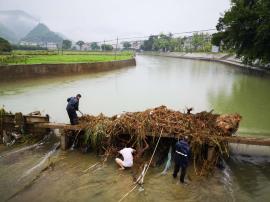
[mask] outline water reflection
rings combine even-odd
[[[239,112],[243,117],[243,121],[241,124],[241,132],[248,134],[248,133],[255,134],[255,133],[262,134],[270,134],[270,128],[269,119],[270,105],[269,103],[270,95],[268,92],[270,85],[270,80],[267,78],[254,76],[250,75],[236,74],[234,80],[229,84],[230,90],[228,93],[228,88],[229,87],[225,86],[218,91],[209,93],[209,103],[211,103],[213,109],[222,113]]]

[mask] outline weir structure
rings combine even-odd
[[[79,131],[84,131],[85,127],[84,125],[73,125],[61,123],[50,123],[48,115],[44,116],[32,114],[24,115],[21,113],[16,113],[14,114],[7,114],[0,116],[0,136],[6,135],[8,133],[23,133],[35,135],[43,135],[48,134],[50,130],[55,129],[59,129],[61,136],[61,148],[64,150],[68,149],[68,142],[69,136],[65,135],[67,134],[61,131],[67,130],[81,132]],[[270,146],[270,138],[240,136],[236,136],[224,137],[216,137],[218,140],[225,141],[229,143],[244,144],[249,145]],[[177,139],[178,135],[167,134],[163,133],[160,137]],[[148,133],[147,136],[159,136],[159,134]],[[208,138],[205,134],[204,138],[207,140]]]
[[[110,157],[114,157],[118,155],[118,151],[124,147],[130,147],[135,148],[136,152],[134,159],[135,171],[138,172],[146,164],[154,166],[159,166],[164,162],[169,152],[172,159],[175,154],[169,151],[175,148],[177,141],[183,138],[187,140],[192,152],[190,155],[197,176],[206,176],[214,172],[216,167],[222,167],[223,161],[233,155],[242,155],[253,156],[253,153],[247,152],[249,146],[263,148],[266,152],[258,152],[259,156],[268,157],[270,149],[270,138],[261,138],[237,136],[233,135],[237,131],[241,117],[237,114],[225,115],[214,114],[211,112],[203,112],[192,114],[189,110],[185,113],[168,109],[165,105],[151,109],[148,109],[142,112],[128,112],[117,115],[111,117],[107,117],[102,114],[97,116],[89,115],[85,115],[79,118],[79,125],[73,125],[58,123],[51,123],[48,116],[41,116],[37,114],[22,115],[22,113],[10,114],[1,114],[0,136],[4,144],[10,146],[18,142],[23,142],[33,138],[34,140],[39,141],[47,134],[53,131],[60,139],[60,145],[62,150],[77,148],[84,152],[90,151],[102,156],[104,162]],[[245,154],[236,151],[240,146]],[[59,130],[58,136],[55,128]],[[150,161],[147,160],[152,153]],[[233,149],[232,145],[237,145]]]
[[[223,141],[227,141],[229,143],[245,144],[249,145],[253,145],[270,146],[270,138],[255,137],[239,136],[233,136],[231,137],[218,137],[216,138]],[[84,129],[84,127],[79,125],[73,125],[58,123],[36,123],[35,126],[36,128],[53,129],[69,130],[76,131],[80,131]],[[66,149],[67,147],[67,139],[68,137],[64,134],[62,134],[61,137],[61,148]],[[164,134],[163,133],[161,137],[168,138],[177,138],[177,135]],[[155,134],[149,133],[148,132],[147,136],[156,136]],[[205,136],[205,139],[207,139],[207,136]]]

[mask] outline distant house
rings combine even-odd
[[[72,42],[72,46],[71,49],[74,50],[80,50],[80,47],[74,42]]]
[[[140,50],[140,48],[144,41],[140,40],[141,41],[135,41],[131,43],[131,48],[135,50]]]
[[[87,51],[91,50],[91,43],[86,42],[86,43],[83,44],[81,50]]]
[[[25,41],[21,41],[19,44],[23,46],[30,46],[39,47],[46,48],[50,50],[54,50],[58,49],[58,44],[53,42],[37,42]]]
[[[130,42],[131,46],[130,49],[136,50],[140,50],[140,48],[144,41],[140,40],[141,41],[134,41]],[[124,49],[123,43],[125,42],[120,42],[119,44],[118,42],[117,49],[123,50],[121,49]],[[116,48],[116,44],[112,44],[112,45],[114,49]]]
[[[58,49],[58,44],[57,43],[49,42],[45,44],[45,48],[50,49],[48,50],[53,50]]]
[[[118,50],[122,50],[124,47],[123,48],[123,43],[122,42],[117,44],[117,48]],[[116,44],[112,44],[113,48],[116,49]]]
[[[219,51],[219,47],[217,46],[212,45],[212,49],[211,52],[216,53],[220,52]]]
[[[21,41],[19,44],[23,46],[38,46],[38,43],[34,42]]]

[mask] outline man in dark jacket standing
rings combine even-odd
[[[180,182],[183,183],[184,183],[184,179],[186,174],[186,172],[188,165],[188,161],[190,157],[190,148],[188,142],[187,143],[188,137],[186,136],[185,138],[181,140],[176,143],[175,152],[175,164],[173,176],[175,179],[177,176],[178,171],[179,173],[180,167],[181,169]]]
[[[78,123],[78,117],[76,113],[79,109],[79,101],[81,97],[81,95],[79,94],[77,94],[76,97],[71,97],[67,99],[68,104],[67,105],[66,109],[70,120],[70,124],[73,125],[79,124]]]

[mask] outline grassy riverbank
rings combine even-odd
[[[116,54],[113,52],[102,52],[80,51],[67,51],[63,52],[53,51],[15,51],[8,55],[0,55],[0,65],[19,64],[55,64],[62,63],[60,64],[67,63],[81,63],[104,62],[118,60],[124,60],[132,58],[133,56],[132,52],[120,52]]]

